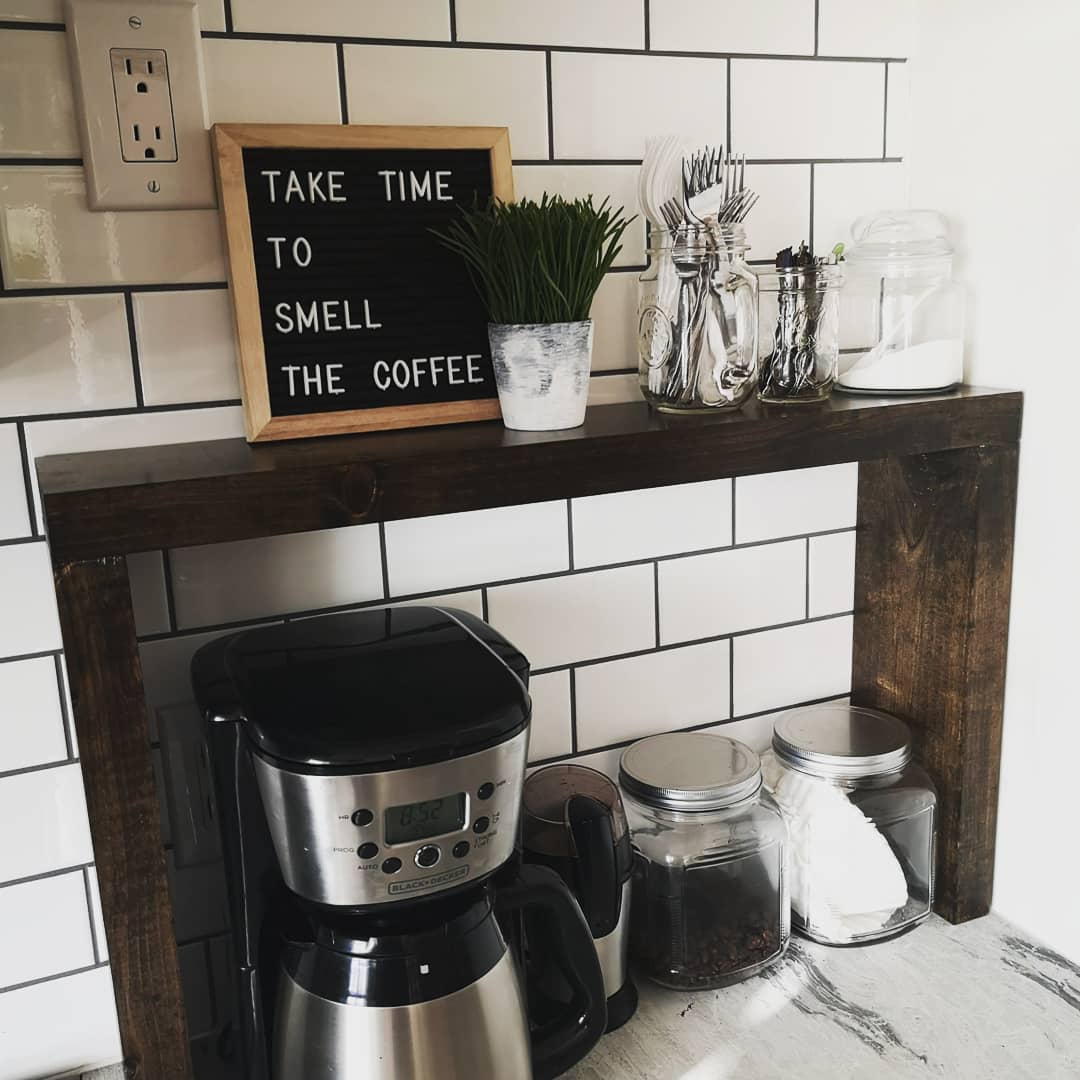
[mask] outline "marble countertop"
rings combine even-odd
[[[582,1063],[565,1075],[570,1080],[923,1080],[1078,1080],[1080,1076],[1080,968],[1053,952],[1032,943],[995,915],[955,927],[936,917],[897,940],[862,948],[832,949],[794,937],[786,957],[760,976],[723,990],[692,993],[664,990],[639,978],[640,1006],[630,1023],[606,1037]]]

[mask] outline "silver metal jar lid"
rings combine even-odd
[[[651,736],[632,744],[621,756],[619,783],[627,794],[650,806],[677,811],[709,811],[731,806],[754,795],[761,786],[760,760],[755,752],[740,742],[720,735],[698,732],[684,732]]]
[[[775,721],[772,744],[776,756],[787,765],[804,773],[831,779],[856,779],[897,771],[908,763],[912,754],[910,730],[904,722],[884,712],[843,704],[805,707],[785,713]]]

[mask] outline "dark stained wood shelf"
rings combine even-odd
[[[591,407],[583,427],[562,432],[520,433],[493,422],[255,446],[238,439],[50,457],[37,462],[54,562],[342,526],[837,463],[1014,443],[1019,440],[1022,394],[967,387],[945,396],[904,399],[835,396],[823,404],[780,408],[751,405],[731,414],[673,417],[653,413],[642,403]]]
[[[949,395],[906,399],[834,398],[820,405],[768,408],[752,405],[730,415],[670,418],[650,413],[643,403],[590,408],[585,426],[567,432],[511,433],[496,422],[249,447],[242,439],[44,458],[38,467],[124,1051],[128,1076],[145,1080],[191,1080],[191,1063],[153,773],[146,705],[125,554],[853,461],[859,462],[852,700],[896,713],[911,725],[915,752],[939,788],[936,911],[956,923],[988,913],[991,900],[1022,396],[1015,392],[965,388]]]

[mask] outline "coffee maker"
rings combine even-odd
[[[586,1054],[604,1031],[606,1011],[602,976],[581,911],[556,873],[520,863],[515,848],[531,711],[527,659],[485,622],[452,608],[404,607],[337,614],[240,632],[207,644],[192,659],[196,699],[207,722],[207,747],[217,795],[235,947],[243,1080],[539,1080],[557,1076]],[[520,946],[523,914],[529,914],[528,947],[556,958],[573,994],[560,1014],[530,1025],[510,940]]]

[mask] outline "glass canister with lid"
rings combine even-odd
[[[633,744],[621,757],[620,778],[634,849],[633,901],[631,907],[631,953],[643,973],[662,986],[685,990],[706,989],[728,985],[753,975],[783,955],[791,933],[786,867],[786,829],[779,811],[763,787],[758,756],[741,742],[714,734],[695,732],[656,735]]]
[[[944,392],[954,388],[963,378],[964,291],[952,277],[953,249],[945,216],[933,210],[884,211],[858,219],[852,227],[853,246],[845,255],[846,283],[841,302],[841,352],[837,390],[878,395]]]
[[[763,759],[765,782],[788,822],[792,922],[807,937],[828,944],[855,944],[890,938],[927,918],[933,905],[937,796],[929,776],[912,759],[910,731],[902,721],[883,712],[841,704],[805,707],[783,714],[775,723],[771,751]]]

